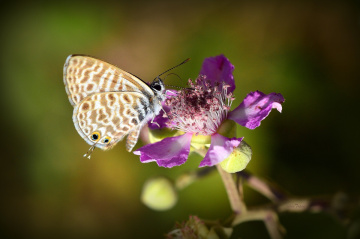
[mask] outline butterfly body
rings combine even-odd
[[[76,129],[82,138],[93,147],[97,147],[106,150],[112,148],[116,143],[120,141],[127,135],[126,149],[130,152],[137,142],[141,128],[150,120],[154,118],[161,111],[161,104],[165,97],[165,88],[162,80],[158,77],[149,85],[144,82],[135,76],[117,67],[103,61],[88,56],[80,55],[70,55],[67,59],[64,66],[64,81],[65,87],[70,103],[74,106],[73,117],[73,121]]]

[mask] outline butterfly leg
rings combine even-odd
[[[164,118],[168,118],[167,112],[166,112],[162,106],[161,107],[162,111],[164,112],[163,116]]]
[[[126,148],[128,152],[132,152],[131,151],[136,144],[138,140],[139,135],[141,128],[142,127],[136,127],[135,129],[128,134],[126,142]]]
[[[89,160],[91,157],[91,155],[95,148],[96,142],[95,144],[91,146],[87,152],[87,153],[84,154],[83,157],[87,157]]]
[[[156,122],[152,121],[154,120],[156,116],[154,116],[151,121],[150,123],[155,124],[160,128],[160,125]]]

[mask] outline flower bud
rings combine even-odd
[[[141,200],[145,205],[154,210],[162,211],[167,210],[171,208],[176,204],[177,200],[177,193],[174,186],[173,182],[166,178],[162,177],[156,177],[146,181],[143,187],[141,196]]]
[[[246,168],[247,164],[251,161],[252,152],[251,148],[245,141],[241,141],[241,142],[238,147],[234,148],[234,150],[230,155],[230,156],[221,162],[220,165],[226,172],[231,173],[235,173],[241,171]]]
[[[190,216],[188,221],[181,223],[177,223],[176,229],[167,234],[167,238],[180,239],[191,238],[224,239],[229,238],[232,233],[232,228],[226,228],[222,226],[219,222],[206,222],[200,219],[196,216]]]

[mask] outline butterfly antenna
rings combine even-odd
[[[184,89],[191,89],[193,88],[183,87],[177,86],[165,84],[165,86],[176,88],[183,90]],[[164,79],[164,82],[166,78],[170,75],[174,75],[178,77],[181,81],[183,80],[180,76],[175,73],[170,73],[166,75]]]
[[[163,80],[164,82],[165,80],[169,75],[173,75],[177,76],[180,80],[181,82],[183,80],[178,74],[174,73],[171,73],[167,74]],[[185,87],[182,87],[170,85],[164,84],[167,86],[178,88],[182,89]]]
[[[162,75],[169,71],[170,71],[179,66],[189,61],[191,59],[189,58],[188,58],[179,64],[167,70],[156,77],[155,79],[160,77]]]
[[[180,76],[178,74],[174,73],[169,73],[164,77],[164,81],[169,75],[175,75],[176,76],[181,80],[182,80]]]
[[[177,86],[165,84],[165,86],[175,88],[182,89],[180,90],[185,89],[187,88],[183,87]]]

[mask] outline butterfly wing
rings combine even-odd
[[[128,152],[132,152],[131,151],[136,144],[137,143],[140,132],[141,129],[143,125],[141,125],[137,127],[132,131],[128,134],[126,141],[126,148]]]
[[[147,121],[153,117],[154,113],[151,99],[142,93],[134,92],[104,92],[102,93],[95,93],[85,98],[74,108],[73,119],[76,128],[81,137],[89,144],[105,150],[110,149],[125,136],[129,134],[127,142],[127,150],[130,151],[137,142],[140,130]]]
[[[122,92],[137,92],[142,93],[149,97],[153,97],[153,93],[147,84],[135,76],[127,72],[122,70],[115,66],[101,60],[89,56],[81,55],[70,55],[67,59],[64,66],[64,80],[65,88],[70,102],[74,107],[87,97],[95,93],[106,92],[113,92],[117,91]]]

